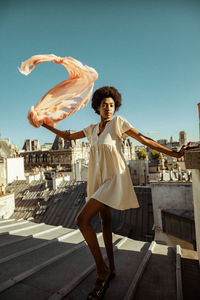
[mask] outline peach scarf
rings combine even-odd
[[[53,127],[54,127],[62,120],[73,113],[82,108],[87,104],[91,96],[94,84],[94,82],[98,77],[97,72],[92,68],[82,64],[82,63],[70,57],[59,57],[53,54],[47,55],[36,55],[23,62],[20,67],[19,70],[22,74],[27,75],[34,69],[37,64],[45,62],[51,62],[58,63],[62,65],[68,70],[69,74],[69,78],[66,80],[60,83],[48,91],[36,105],[31,107],[28,113],[27,117],[31,125],[35,127],[40,127],[44,123]]]

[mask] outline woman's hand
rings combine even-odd
[[[177,158],[179,158],[183,156],[185,151],[185,149],[187,149],[190,143],[186,144],[188,145],[183,145],[179,151],[177,153]]]

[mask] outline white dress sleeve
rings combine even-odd
[[[95,126],[95,124],[92,124],[87,127],[83,129],[83,131],[89,142],[90,143],[91,143],[93,131]]]
[[[128,135],[124,133],[127,131],[131,128],[133,128],[133,127],[126,119],[121,116],[117,116],[116,121],[116,132],[117,136],[121,139],[121,138],[125,138],[129,136]]]

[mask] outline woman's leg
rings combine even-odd
[[[112,235],[112,215],[110,207],[109,207],[105,205],[104,206],[100,211],[99,214],[100,214],[102,230],[103,234],[104,242],[107,254],[108,259],[109,261],[109,265],[111,272],[115,273],[114,256],[113,252]]]
[[[105,280],[109,277],[110,273],[109,269],[106,265],[103,259],[98,242],[96,234],[90,223],[91,219],[104,207],[104,204],[94,199],[90,199],[85,205],[82,209],[77,217],[76,222],[87,243],[90,250],[94,258],[96,264],[97,270],[97,274],[98,278]]]

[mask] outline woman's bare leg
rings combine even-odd
[[[97,276],[101,279],[106,279],[109,277],[110,273],[109,269],[106,265],[103,259],[100,249],[96,234],[90,223],[91,219],[104,207],[104,204],[94,199],[90,199],[85,205],[82,209],[77,217],[76,222],[87,243],[90,250],[94,258],[96,264],[97,270]]]
[[[109,265],[111,272],[115,272],[114,257],[113,251],[112,236],[112,215],[110,207],[109,207],[105,205],[104,206],[99,213],[100,214],[102,230],[103,234],[104,242],[106,250],[109,263]]]

